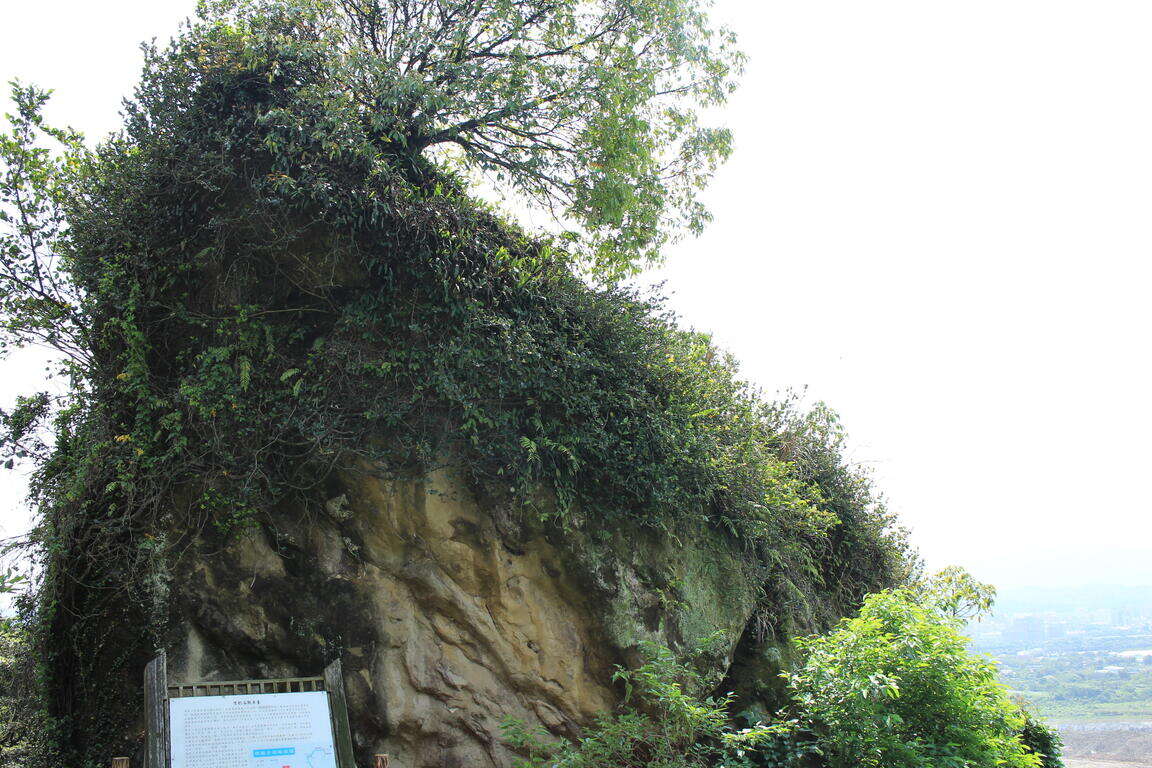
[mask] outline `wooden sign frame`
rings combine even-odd
[[[327,691],[338,768],[355,768],[341,661],[337,660],[328,666],[321,677],[264,679],[225,681],[207,681],[170,685],[167,679],[166,652],[162,651],[146,666],[144,676],[145,700],[146,745],[145,768],[171,768],[170,724],[168,703],[170,699],[196,696],[249,695]]]

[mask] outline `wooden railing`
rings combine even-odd
[[[200,696],[241,695],[325,691],[325,679],[321,677],[308,677],[306,678],[292,678],[202,682],[193,684],[167,684],[168,699]]]

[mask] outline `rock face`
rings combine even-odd
[[[512,535],[446,471],[421,480],[384,478],[363,467],[343,475],[320,516],[279,515],[277,522],[218,542],[203,534],[188,549],[170,585],[173,605],[181,606],[167,647],[172,682],[317,674],[334,656],[343,659],[354,743],[362,765],[376,752],[388,752],[401,766],[507,766],[514,757],[501,742],[501,724],[512,718],[561,736],[573,735],[596,714],[612,709],[617,697],[609,685],[614,664],[627,663],[644,640],[688,647],[714,635],[713,652],[724,669],[754,608],[754,590],[742,577],[738,560],[690,543],[617,537],[592,558],[556,548],[541,535]]]

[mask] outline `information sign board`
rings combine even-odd
[[[169,715],[171,768],[338,768],[327,691],[303,692],[169,698]]]

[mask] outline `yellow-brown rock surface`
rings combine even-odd
[[[390,753],[399,767],[507,766],[514,757],[501,742],[501,725],[512,718],[561,736],[574,734],[597,713],[610,710],[617,699],[610,687],[613,664],[624,662],[643,639],[684,644],[720,632],[722,654],[730,655],[754,605],[752,594],[722,566],[700,572],[699,563],[724,561],[679,556],[692,548],[667,542],[664,567],[692,584],[669,609],[666,594],[647,585],[643,572],[620,562],[592,578],[573,572],[572,559],[539,536],[509,546],[494,518],[446,471],[422,480],[383,478],[363,469],[347,473],[320,515],[291,515],[215,546],[204,536],[193,544],[171,589],[179,590],[187,612],[176,621],[169,649],[170,678],[175,682],[316,674],[335,656],[343,660],[354,742],[361,760],[378,751]]]

